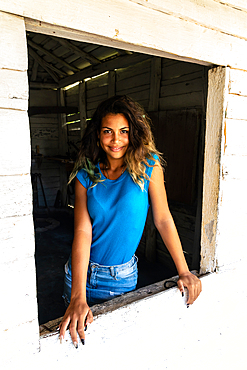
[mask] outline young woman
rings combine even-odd
[[[148,211],[150,198],[153,212],[154,222],[175,263],[179,275],[178,286],[183,295],[184,287],[188,287],[189,295],[188,304],[192,304],[201,292],[201,283],[199,279],[189,272],[174,223],[168,207],[162,167],[162,159],[155,147],[149,123],[149,119],[141,106],[126,96],[115,96],[101,103],[98,107],[86,130],[74,171],[71,173],[70,181],[75,177],[74,237],[71,256],[65,267],[65,279],[64,298],[68,306],[60,327],[60,338],[64,337],[65,331],[69,324],[72,341],[77,349],[77,332],[84,345],[85,341],[84,327],[94,320],[89,305],[111,299],[124,293],[135,289],[137,281],[137,260],[135,253],[142,235]]]

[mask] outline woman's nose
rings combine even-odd
[[[116,142],[116,144],[119,140],[119,134],[118,133],[114,133],[113,136],[113,142]]]

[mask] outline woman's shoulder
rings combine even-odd
[[[146,158],[147,161],[149,165],[154,166],[156,161],[159,160],[159,156],[155,153],[150,153],[148,158]]]
[[[92,185],[92,180],[91,180],[87,169],[83,168],[81,168],[77,173],[76,177],[83,186],[87,189]]]

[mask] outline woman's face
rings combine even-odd
[[[117,159],[123,159],[129,145],[129,126],[128,121],[123,114],[107,114],[102,120],[101,125],[101,129],[99,134],[99,138],[100,144],[102,148],[105,152],[107,156],[108,160]]]

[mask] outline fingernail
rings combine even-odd
[[[63,337],[61,335],[60,338],[60,344],[62,344]]]
[[[78,347],[78,343],[76,342],[74,342],[74,345],[77,350]]]
[[[85,345],[85,339],[82,338],[81,341],[82,344]]]
[[[84,328],[84,331],[88,330],[87,329],[87,324]]]
[[[184,297],[184,292],[182,292],[182,297]]]
[[[191,307],[190,306],[190,304],[187,304],[187,308]]]

